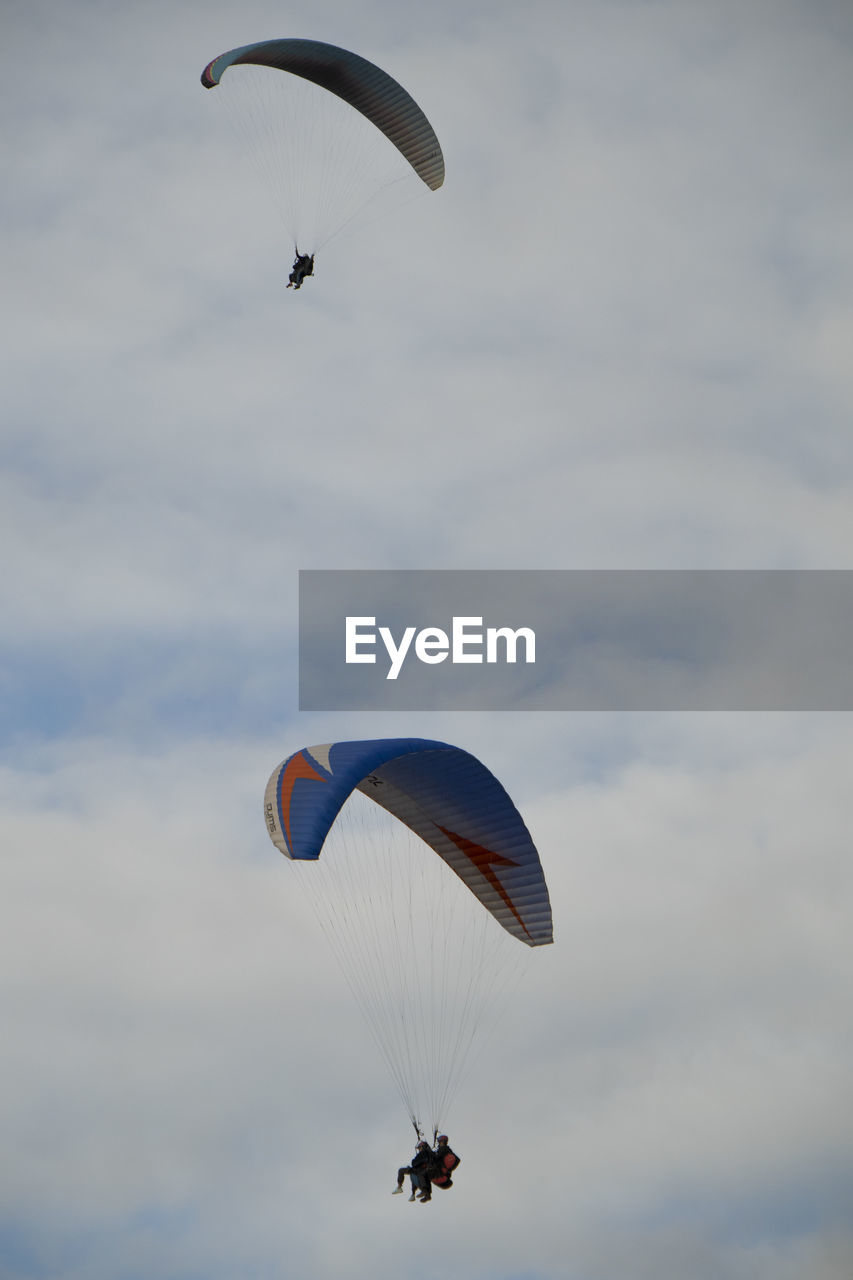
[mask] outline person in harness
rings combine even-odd
[[[431,1183],[443,1189],[447,1189],[453,1186],[451,1174],[460,1163],[460,1158],[449,1146],[448,1136],[443,1134],[437,1136],[435,1149],[432,1155]]]
[[[300,289],[305,277],[313,276],[314,255],[300,254],[297,246],[296,251],[296,257],[289,278],[288,288]]]
[[[431,1200],[431,1187],[430,1176],[434,1163],[434,1155],[426,1141],[420,1140],[417,1145],[416,1152],[410,1165],[399,1169],[397,1176],[397,1184],[392,1193],[397,1194],[402,1193],[405,1175],[410,1174],[412,1191],[409,1199],[410,1203],[418,1198],[422,1203]]]

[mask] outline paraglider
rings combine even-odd
[[[313,275],[314,255],[300,254],[297,246],[296,253],[296,257],[289,278],[288,288],[300,289],[305,278]]]
[[[410,1202],[417,1200],[425,1202],[431,1198],[430,1183],[430,1171],[433,1165],[433,1154],[430,1150],[429,1145],[424,1139],[417,1142],[415,1154],[409,1165],[403,1167],[398,1170],[396,1187],[391,1194],[401,1194],[403,1190],[403,1185],[406,1174],[410,1177],[411,1189]]]
[[[339,742],[301,749],[290,756],[269,777],[264,803],[266,825],[273,843],[296,869],[392,1074],[419,1139],[429,1127],[435,1139],[486,1014],[497,1006],[519,958],[553,941],[549,895],[538,853],[523,819],[500,782],[474,755],[446,743],[417,737]]]
[[[433,1169],[431,1173],[431,1183],[443,1189],[449,1189],[453,1185],[451,1175],[461,1162],[459,1155],[450,1148],[448,1135],[440,1134],[436,1139]]]
[[[402,169],[433,192],[441,186],[446,172],[441,148],[432,125],[408,91],[379,67],[353,52],[320,41],[291,38],[262,41],[233,49],[214,58],[203,70],[201,83],[230,105],[242,144],[269,182],[294,244],[309,245],[311,255],[387,189],[403,181]]]
[[[430,1150],[428,1143],[422,1140],[417,1143],[416,1153],[409,1166],[398,1169],[396,1185],[392,1192],[393,1196],[402,1193],[405,1176],[410,1175],[411,1187],[410,1203],[418,1199],[422,1204],[431,1201],[433,1185],[443,1189],[450,1189],[453,1185],[451,1174],[461,1163],[460,1156],[450,1148],[448,1136],[443,1134],[437,1136],[434,1150]]]

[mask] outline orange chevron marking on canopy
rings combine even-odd
[[[505,888],[498,878],[494,868],[500,866],[517,866],[518,863],[507,857],[485,848],[439,825],[439,830],[458,847],[461,852],[471,861],[478,871],[498,893],[517,920],[526,934],[530,935],[518,911]]]
[[[304,779],[328,782],[326,778],[316,770],[302,752],[298,752],[290,760],[282,772],[279,785],[280,806],[288,845],[292,852],[293,848],[290,829],[290,810],[293,788],[297,780]]]

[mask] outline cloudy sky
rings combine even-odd
[[[310,714],[297,711],[297,573],[300,568],[846,569],[850,568],[853,392],[853,12],[846,0],[431,0],[318,0],[301,10],[262,0],[157,0],[118,6],[103,0],[3,0],[2,352],[0,902],[0,1280],[191,1280],[413,1276],[466,1280],[795,1280],[846,1280],[853,1269],[849,801],[853,727],[843,714]],[[509,788],[535,836],[551,887],[556,943],[533,954],[522,988],[447,1120],[463,1164],[453,1192],[423,1209],[388,1194],[413,1135],[392,1083],[262,824],[263,786],[276,763],[301,744],[390,733],[444,738],[478,754]],[[258,38],[309,36],[355,49],[403,81],[431,117],[447,158],[445,188],[331,241],[299,295],[284,289],[293,246],[198,75],[216,53]]]

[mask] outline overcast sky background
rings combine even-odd
[[[301,568],[850,568],[853,380],[853,11],[846,0],[583,0],[272,3],[3,0],[2,365],[2,768],[0,772],[0,1279],[111,1280],[428,1277],[456,1280],[658,1280],[847,1280],[853,1269],[849,800],[853,729],[846,715],[300,714],[296,707],[297,571]],[[304,743],[391,733],[444,738],[478,754],[509,788],[535,836],[552,890],[556,945],[534,953],[520,996],[447,1121],[464,1161],[453,1192],[422,1208],[388,1194],[413,1136],[390,1080],[262,825],[262,790],[275,763]],[[198,76],[212,56],[241,43],[288,34],[342,43],[390,70],[423,105],[444,145],[447,184],[388,220],[332,242],[299,295],[284,290],[291,250],[262,189],[234,165],[233,141]]]

